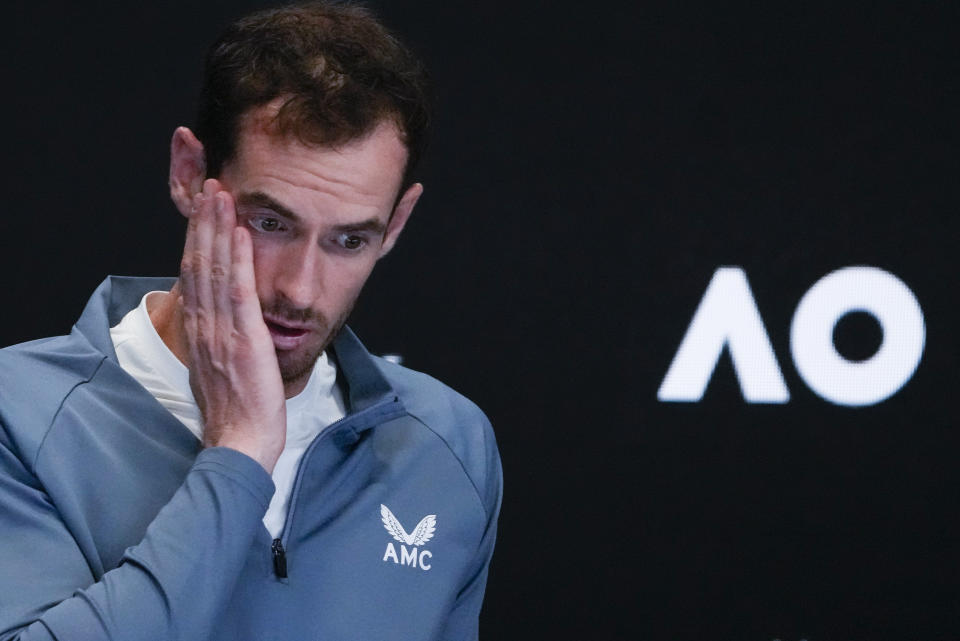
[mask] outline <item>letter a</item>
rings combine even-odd
[[[744,399],[750,403],[787,403],[789,394],[744,272],[739,267],[722,267],[717,269],[707,288],[657,394],[659,401],[696,402],[701,400],[724,347],[728,348]]]
[[[388,544],[386,549],[382,560],[386,561],[391,558],[395,564],[399,563],[398,557],[396,551],[392,542]]]

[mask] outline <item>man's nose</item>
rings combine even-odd
[[[322,275],[322,253],[316,242],[305,240],[288,247],[281,259],[281,264],[275,284],[276,289],[289,303],[298,308],[310,308],[320,295]]]

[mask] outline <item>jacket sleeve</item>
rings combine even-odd
[[[274,489],[270,476],[256,461],[228,448],[210,448],[200,453],[179,489],[153,520],[140,544],[127,549],[119,565],[96,580],[80,550],[39,481],[16,456],[0,428],[0,592],[0,641],[116,641],[206,639],[233,590]]]
[[[487,511],[487,522],[467,581],[458,594],[443,631],[440,637],[441,641],[476,641],[479,637],[479,616],[484,596],[488,574],[496,540],[497,525],[502,499],[502,469],[495,443],[491,437],[487,443],[487,480],[482,491]]]

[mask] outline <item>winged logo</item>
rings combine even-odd
[[[381,504],[381,518],[384,526],[388,533],[397,541],[403,544],[415,546],[423,545],[433,537],[436,527],[436,515],[427,515],[420,521],[414,529],[411,534],[407,533],[399,521],[385,504]]]

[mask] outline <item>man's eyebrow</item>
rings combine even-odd
[[[239,194],[236,199],[238,207],[256,207],[270,210],[280,216],[296,222],[300,221],[300,216],[265,193],[257,191],[257,192]]]
[[[373,218],[356,223],[352,223],[337,225],[333,226],[334,231],[340,233],[365,232],[371,233],[375,235],[382,235],[386,228],[384,223],[377,218]]]

